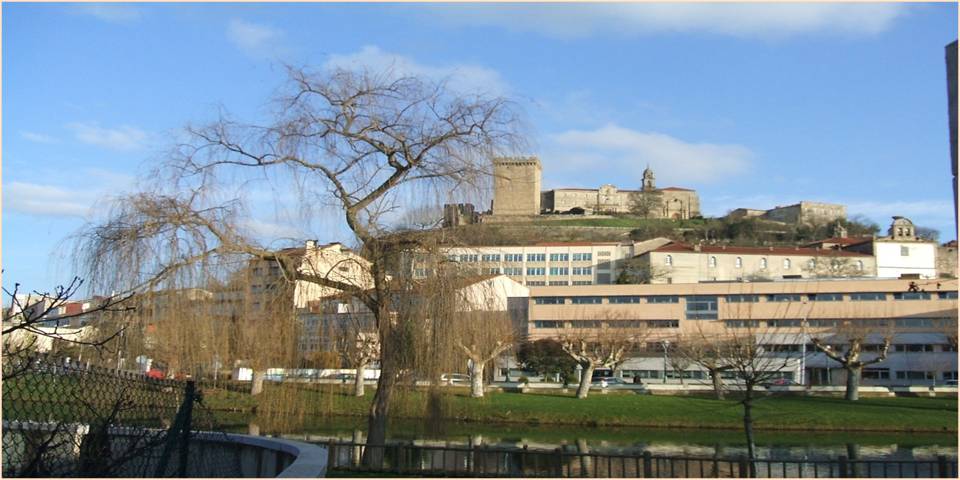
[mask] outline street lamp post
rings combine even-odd
[[[667,360],[668,349],[670,344],[669,340],[664,340],[660,343],[664,350],[663,365],[663,378],[662,383],[666,383],[667,375],[667,366],[668,358]]]

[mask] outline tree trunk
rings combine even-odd
[[[755,466],[754,461],[756,457],[756,452],[753,428],[752,409],[753,394],[752,385],[747,385],[742,403],[744,411],[743,420],[746,439],[747,443],[750,477],[755,477]]]
[[[592,375],[595,367],[591,364],[585,366],[582,365],[582,369],[580,383],[577,392],[576,397],[580,399],[587,398],[592,379]]]
[[[360,365],[356,367],[355,389],[354,394],[357,397],[362,397],[365,395],[364,384],[365,365]]]
[[[716,399],[721,400],[725,399],[723,388],[722,379],[719,371],[715,370],[710,370],[709,372],[711,376],[715,395]]]
[[[852,367],[846,367],[847,372],[846,391],[845,399],[849,401],[857,401],[859,397],[859,388],[862,371],[862,366]]]
[[[591,471],[593,466],[592,458],[590,455],[590,449],[585,439],[578,438],[576,440],[577,450],[579,454],[581,472],[581,476],[586,477],[593,476]]]
[[[263,387],[265,376],[265,371],[261,370],[254,370],[253,372],[251,388],[250,393],[252,395],[260,395],[263,391]]]
[[[364,449],[363,464],[368,468],[380,468],[383,462],[386,434],[390,403],[390,399],[395,382],[395,375],[388,363],[382,362],[381,373],[370,409],[368,420],[368,435],[367,442],[368,448]],[[372,448],[368,445],[379,446]]]
[[[485,364],[475,359],[471,363],[470,367],[471,385],[471,397],[476,398],[480,398],[484,396],[483,379],[484,368]]]

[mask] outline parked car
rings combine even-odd
[[[348,373],[339,373],[332,377],[336,380],[345,381],[343,382],[350,381],[354,381],[356,378],[356,374]]]
[[[593,384],[599,385],[604,388],[608,386],[621,385],[627,384],[621,379],[617,377],[601,377],[594,379]]]
[[[465,384],[470,384],[470,376],[465,374],[450,373],[441,375],[440,379],[441,383],[450,385]]]

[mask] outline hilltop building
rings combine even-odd
[[[802,224],[811,225],[827,223],[846,218],[846,209],[844,205],[820,202],[802,201],[796,204],[785,206],[778,206],[767,210],[744,208],[739,208],[732,211],[726,216],[729,218],[756,218],[790,224]]]
[[[642,210],[641,214],[649,218],[662,218],[685,219],[700,216],[700,202],[696,191],[678,187],[656,188],[654,172],[649,167],[644,170],[642,188],[638,190],[621,190],[611,184],[606,184],[596,189],[566,188],[541,191],[542,165],[536,157],[514,159],[494,159],[494,198],[491,211],[494,216],[528,216],[546,213],[595,213],[599,214],[636,212]]]

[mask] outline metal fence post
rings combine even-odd
[[[848,459],[845,455],[838,456],[838,477],[843,478],[848,477]]]
[[[939,478],[945,478],[949,477],[949,471],[947,461],[947,457],[944,455],[937,455],[938,473]]]
[[[186,381],[184,405],[183,422],[181,425],[181,446],[179,458],[179,463],[178,476],[182,478],[187,477],[187,467],[189,452],[189,442],[192,429],[192,410],[193,404],[196,398],[196,386],[194,380]]]
[[[334,439],[329,439],[327,445],[328,449],[327,470],[336,468],[335,461],[336,463]]]
[[[563,477],[563,456],[561,448],[558,447],[555,451],[556,462],[557,466],[557,477]]]
[[[746,456],[742,455],[738,458],[739,470],[739,478],[748,478],[750,475],[748,462]]]
[[[650,478],[653,476],[652,471],[652,454],[648,451],[643,451],[643,478]]]

